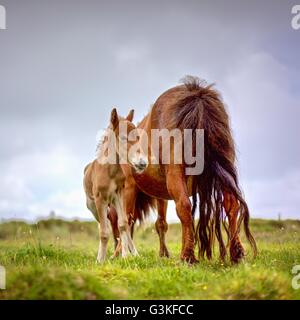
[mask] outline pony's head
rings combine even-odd
[[[136,135],[137,128],[132,122],[134,116],[134,112],[133,108],[125,118],[119,116],[117,112],[116,108],[114,108],[111,113],[110,123],[111,121],[111,127],[114,132],[116,139],[116,149],[120,158],[121,163],[128,163],[136,172],[140,174],[147,168],[148,164],[148,160],[146,156],[140,151],[140,148],[136,148],[139,142],[137,139],[137,133]]]

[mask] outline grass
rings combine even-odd
[[[0,224],[0,265],[5,266],[7,275],[6,290],[0,290],[0,299],[300,299],[300,290],[294,290],[291,285],[292,277],[291,268],[300,262],[300,221],[252,220],[252,229],[258,244],[259,256],[254,260],[249,252],[244,262],[234,267],[229,262],[221,263],[217,256],[211,261],[203,260],[196,266],[190,267],[179,260],[181,240],[180,225],[174,224],[169,226],[167,241],[171,254],[171,259],[158,258],[158,238],[152,225],[139,228],[136,233],[135,240],[140,256],[126,259],[109,259],[102,265],[95,264],[98,242],[97,225],[92,222],[68,222],[61,220],[45,220],[32,225],[21,222],[9,222]],[[109,257],[112,253],[112,241],[110,241]]]

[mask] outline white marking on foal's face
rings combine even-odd
[[[137,156],[133,158],[132,158],[130,162],[135,171],[139,174],[143,173],[147,167],[148,165],[148,159],[146,157],[142,156],[137,157]]]

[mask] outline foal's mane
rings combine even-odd
[[[101,161],[102,154],[105,149],[105,143],[107,143],[107,139],[106,138],[108,134],[108,132],[111,128],[111,125],[109,125],[103,132],[96,145],[96,159],[99,161]]]
[[[101,158],[103,155],[103,153],[106,149],[106,143],[108,143],[108,139],[107,138],[109,134],[109,131],[114,131],[111,122],[108,127],[103,131],[103,133],[98,141],[96,145],[96,160],[97,158],[98,162],[101,162]],[[124,118],[120,116],[119,117],[119,122],[124,120]]]

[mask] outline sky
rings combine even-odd
[[[135,109],[135,121],[140,121],[160,94],[177,83],[183,76],[190,74],[215,83],[227,107],[236,144],[241,185],[253,217],[268,218],[300,218],[300,58],[300,30],[294,30],[291,25],[292,16],[291,11],[297,0],[227,1],[167,1],[35,0],[0,0],[6,10],[7,30],[0,30],[0,168],[1,172],[0,195],[0,219],[21,219],[32,220],[47,216],[52,209],[60,217],[89,219],[93,216],[86,208],[82,182],[84,166],[94,159],[98,132],[107,127],[111,110],[115,105],[121,115],[126,115],[131,108]],[[177,221],[174,205],[169,204],[168,221]]]

